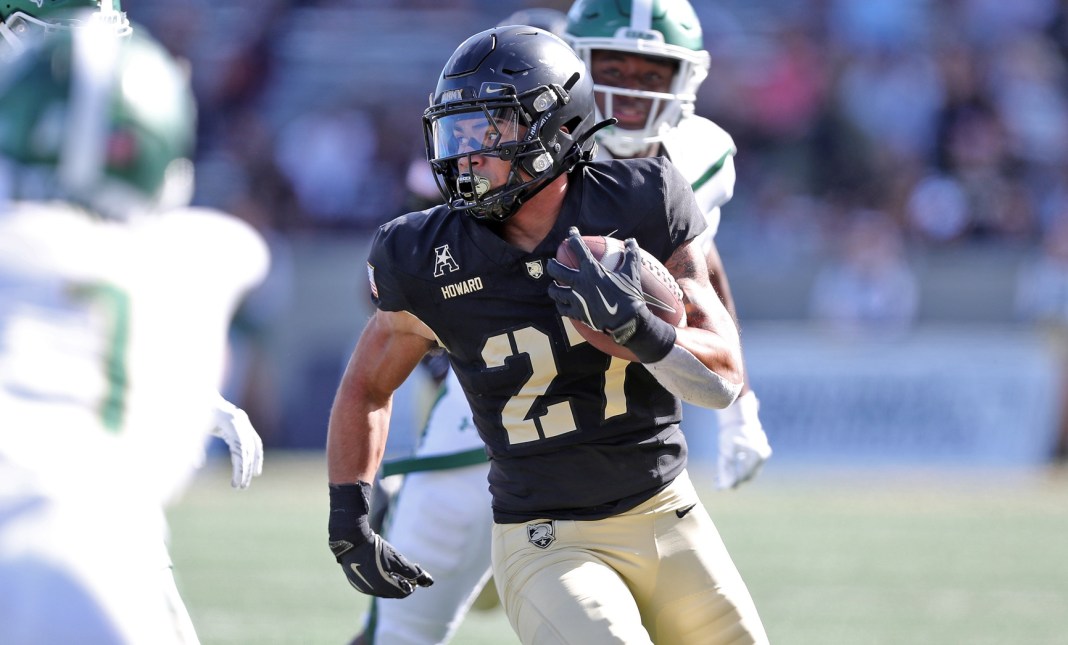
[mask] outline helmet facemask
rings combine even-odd
[[[568,101],[566,89],[559,87],[541,86],[517,96],[513,86],[501,84],[486,84],[479,91],[480,96],[495,95],[501,98],[458,100],[432,105],[424,114],[424,133],[427,152],[440,192],[452,209],[463,211],[479,219],[504,221],[550,181],[578,163],[581,152],[567,131],[566,124],[554,123],[554,107]],[[477,155],[510,162],[507,179],[495,182],[480,173],[474,159]]]
[[[54,23],[41,20],[27,14],[20,12],[12,15],[2,23],[0,23],[0,60],[22,53],[25,49],[27,43],[43,37],[52,30],[67,28],[61,23]]]
[[[594,51],[609,51],[660,59],[677,65],[668,92],[659,92],[619,87],[595,82],[593,87],[597,100],[598,121],[615,117],[615,108],[621,97],[650,101],[651,105],[643,127],[635,129],[625,129],[617,125],[607,128],[598,134],[598,142],[618,157],[631,157],[645,154],[651,145],[661,142],[665,134],[678,124],[682,117],[693,113],[697,89],[707,76],[710,63],[707,51],[696,51],[664,44],[658,31],[648,32],[661,39],[589,38],[577,39],[572,45],[588,67],[592,67]]]
[[[102,25],[119,36],[128,36],[132,31],[132,27],[118,0],[65,0],[67,1],[38,6],[35,2],[13,3],[14,10],[2,18],[0,25],[0,61],[12,58],[21,53],[31,44],[53,32],[75,28],[87,24]]]

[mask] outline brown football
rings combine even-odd
[[[641,260],[640,282],[647,306],[654,315],[674,326],[683,327],[686,321],[682,290],[665,266],[648,252],[640,250]],[[617,271],[622,263],[624,251],[624,242],[616,238],[604,236],[581,236],[593,256],[609,271]],[[583,322],[573,319],[569,319],[576,331],[587,341],[602,352],[634,362],[638,360],[631,351],[616,343],[610,335],[590,327]],[[565,241],[558,246],[555,260],[574,270],[578,265],[578,260]]]

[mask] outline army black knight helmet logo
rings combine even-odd
[[[529,542],[535,546],[544,549],[550,546],[555,540],[555,523],[550,521],[533,524],[529,524],[526,526]]]

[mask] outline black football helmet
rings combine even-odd
[[[565,42],[547,31],[528,26],[513,25],[485,30],[463,41],[445,65],[423,118],[426,151],[439,188],[450,207],[481,219],[503,221],[552,180],[593,155],[596,112],[592,81],[585,65]],[[506,185],[495,186],[477,173],[459,170],[459,160],[476,155],[493,156],[512,163]],[[458,132],[472,132],[471,124],[483,136],[472,148],[466,148]]]

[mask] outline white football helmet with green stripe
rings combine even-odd
[[[669,93],[626,89],[595,83],[594,90],[603,97],[602,105],[605,113],[598,118],[612,118],[612,100],[620,95],[652,100],[653,107],[643,129],[625,129],[615,126],[599,131],[596,139],[616,157],[630,157],[642,154],[654,143],[662,141],[664,134],[677,124],[682,116],[693,111],[696,91],[708,74],[711,58],[703,46],[703,35],[699,20],[690,4],[685,0],[576,0],[569,11],[565,38],[589,67],[591,60],[591,51],[607,50],[661,57],[677,62],[678,66]]]
[[[124,219],[135,213],[185,205],[192,193],[192,161],[196,110],[187,70],[142,29],[119,36],[110,24],[94,21],[85,13],[73,17],[84,26],[49,32],[0,69],[0,156],[12,198],[19,200],[61,199],[77,203],[102,216]]]
[[[0,5],[0,62],[22,51],[32,40],[52,31],[70,28],[88,20],[107,24],[120,35],[128,35],[131,30],[130,23],[121,8],[121,0],[1,0]]]

